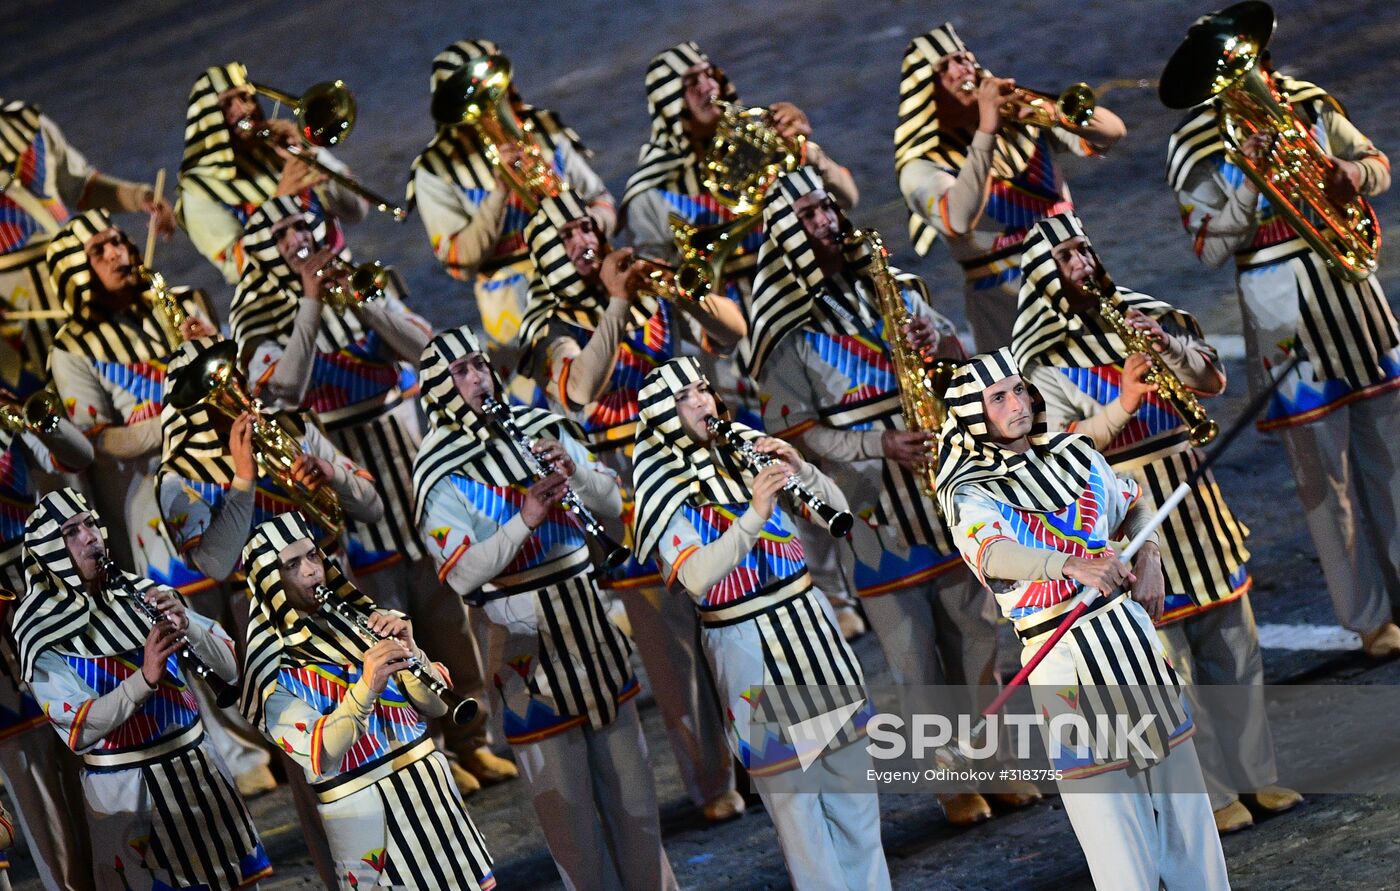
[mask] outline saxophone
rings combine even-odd
[[[1126,323],[1115,288],[1110,282],[1107,286],[1092,277],[1081,287],[1098,301],[1098,311],[1101,318],[1113,333],[1122,339],[1129,354],[1141,353],[1149,358],[1151,365],[1145,378],[1147,382],[1157,384],[1159,394],[1164,398],[1187,426],[1191,443],[1196,446],[1203,446],[1215,439],[1219,431],[1218,423],[1210,418],[1199,400],[1161,358],[1151,338]]]
[[[905,330],[913,318],[903,299],[901,290],[889,266],[887,250],[879,233],[872,229],[852,231],[845,239],[849,247],[864,241],[872,258],[868,271],[874,287],[875,301],[883,323],[883,334],[895,369],[906,430],[937,435],[947,415],[947,407],[943,397],[955,371],[953,362],[939,360],[931,362],[914,346]],[[921,463],[919,476],[921,493],[931,498],[934,494],[938,467],[936,442],[930,441],[926,460]]]
[[[170,351],[178,350],[183,340],[181,329],[189,316],[161,274],[144,265],[138,265],[135,270],[136,275],[146,283],[149,304],[164,333]]]

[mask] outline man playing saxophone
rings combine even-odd
[[[1130,476],[1156,498],[1177,488],[1204,457],[1191,438],[1192,419],[1203,415],[1196,397],[1217,395],[1226,387],[1223,368],[1193,316],[1140,293],[1116,286],[1108,278],[1077,217],[1065,212],[1038,222],[1024,241],[1021,296],[1012,348],[1018,367],[1044,398],[1050,428],[1085,435],[1118,473]],[[1278,775],[1261,692],[1246,708],[1209,710],[1196,694],[1194,684],[1228,684],[1242,690],[1263,685],[1261,653],[1249,598],[1247,528],[1233,516],[1212,474],[1207,473],[1159,530],[1166,600],[1148,609],[1169,660],[1185,682],[1198,725],[1196,744],[1219,831],[1231,832],[1254,822],[1242,799],[1263,813],[1287,810],[1302,800],[1296,792],[1274,785]],[[1106,320],[1099,307],[1106,299],[1114,308],[1108,316],[1125,320],[1120,327]],[[1195,430],[1209,430],[1209,424],[1196,423]]]
[[[911,41],[902,62],[898,126],[895,133],[895,167],[910,216],[910,236],[919,255],[927,254],[939,234],[946,238],[953,257],[964,269],[966,313],[978,351],[991,351],[1010,342],[1018,291],[1020,242],[1036,220],[1072,207],[1068,186],[1054,164],[1053,154],[1067,152],[1085,156],[1105,151],[1127,133],[1122,121],[1105,107],[1097,107],[1086,125],[1045,127],[1022,122],[1020,110],[1007,119],[1003,108],[1015,87],[1015,81],[989,76],[950,25],[946,23]]]
[[[1361,636],[1366,654],[1380,659],[1400,656],[1400,629],[1395,622],[1395,596],[1400,589],[1395,558],[1400,542],[1400,478],[1391,471],[1400,464],[1400,439],[1393,434],[1400,424],[1400,328],[1375,274],[1351,282],[1334,273],[1272,201],[1267,201],[1242,170],[1242,158],[1228,151],[1219,131],[1221,113],[1216,99],[1194,108],[1175,130],[1168,145],[1168,179],[1198,259],[1215,268],[1234,258],[1248,354],[1249,385],[1256,392],[1275,377],[1293,354],[1303,359],[1277,389],[1258,427],[1277,432],[1284,443],[1338,621]],[[1334,199],[1383,194],[1391,185],[1388,158],[1353,124],[1339,102],[1318,85],[1270,72],[1264,59],[1262,73],[1304,123],[1329,161],[1327,194]],[[1271,136],[1263,135],[1242,144],[1243,152],[1262,159]]]
[[[833,475],[859,519],[854,528],[854,585],[898,684],[990,684],[995,663],[994,606],[989,595],[963,566],[944,522],[921,490],[933,447],[931,430],[909,430],[901,413],[900,380],[891,370],[893,350],[903,348],[952,360],[964,355],[950,322],[929,307],[926,285],[916,276],[892,272],[884,283],[872,279],[868,242],[848,240],[849,224],[812,169],[804,167],[778,180],[764,209],[765,225],[747,338],[738,352],[746,371],[757,379],[764,396],[764,425],[774,435],[791,441]],[[963,826],[991,817],[991,810],[979,794],[945,795],[944,804],[950,820]],[[873,290],[883,284],[897,287],[902,310],[912,318],[905,330],[891,331]]]
[[[472,283],[475,300],[494,365],[504,371],[515,369],[518,358],[516,338],[527,301],[531,272],[523,230],[531,214],[521,197],[508,185],[507,174],[489,161],[481,137],[471,124],[443,125],[412,165],[407,202],[418,210],[435,256],[451,277]],[[574,131],[563,124],[554,112],[524,104],[511,86],[510,110],[529,128],[528,137],[555,175],[559,187],[572,191],[583,203],[603,237],[611,236],[617,222],[611,194],[586,160],[590,154]],[[458,40],[433,59],[431,85],[435,92],[469,62],[499,53],[495,44],[485,40]],[[506,141],[496,147],[507,166],[522,160],[521,146]]]

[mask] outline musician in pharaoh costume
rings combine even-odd
[[[338,889],[383,886],[412,889],[490,890],[496,883],[484,842],[453,785],[446,759],[435,748],[425,720],[448,711],[442,699],[421,679],[406,669],[414,657],[438,682],[445,682],[445,669],[431,662],[414,641],[414,627],[401,613],[381,610],[321,551],[301,514],[292,510],[258,525],[242,554],[253,604],[246,644],[243,706],[246,716],[297,763],[315,791],[333,852]],[[384,639],[370,645],[352,619],[318,603],[317,588],[325,585],[347,610],[364,613],[366,626]]]
[[[702,642],[725,712],[730,750],[750,773],[775,827],[794,888],[889,888],[890,880],[880,840],[878,796],[872,792],[827,791],[798,793],[770,788],[767,779],[795,768],[799,759],[790,741],[760,729],[760,717],[791,687],[796,700],[822,687],[837,695],[864,687],[861,666],[839,632],[822,593],[813,586],[789,511],[775,500],[791,475],[835,509],[845,509],[845,498],[828,477],[802,459],[790,445],[736,423],[733,429],[756,449],[781,459],[754,474],[710,433],[704,418],[723,413],[696,359],[670,360],[649,372],[642,386],[634,472],[637,491],[636,544],[639,555],[655,556],[675,596],[689,596],[700,616]],[[871,761],[859,741],[870,713],[861,710],[832,743],[832,750],[806,772],[838,781],[864,777]]]
[[[731,349],[745,329],[741,308],[727,297],[713,294],[702,303],[661,298],[663,287],[647,278],[648,264],[635,261],[630,249],[613,250],[575,195],[566,193],[544,200],[525,230],[536,278],[521,330],[524,361],[554,410],[581,425],[591,451],[622,479],[626,521],[630,510],[631,456],[641,381],[652,368],[676,356],[683,342]],[[618,593],[626,607],[630,634],[640,652],[690,799],[713,822],[743,813],[743,798],[735,791],[733,767],[724,745],[713,685],[699,653],[695,612],[685,601],[667,595],[654,562],[633,559],[600,580],[601,585]],[[623,522],[611,524],[619,540],[624,539]]]
[[[46,727],[48,719],[23,683],[9,624],[13,604],[0,601],[0,772],[45,887],[84,890],[93,887],[79,760]],[[61,414],[52,432],[0,420],[0,588],[16,593],[25,591],[22,552],[26,521],[39,499],[41,474],[81,473],[92,461],[92,444]],[[0,353],[7,362],[19,358],[7,345],[0,342]],[[5,407],[22,413],[22,402]],[[0,393],[0,401],[10,401]]]
[[[898,122],[895,133],[895,167],[909,214],[910,238],[918,255],[927,255],[939,234],[947,240],[951,254],[964,270],[965,311],[978,350],[988,351],[1010,344],[1019,287],[1021,241],[1038,219],[1073,208],[1069,189],[1053,158],[1058,152],[1089,156],[1105,151],[1127,133],[1121,119],[1100,105],[1085,126],[1042,127],[1022,122],[1019,112],[1007,121],[1002,110],[1015,81],[992,76],[980,67],[949,22],[911,40],[902,62]]]
[[[479,656],[463,603],[436,580],[435,568],[412,527],[412,460],[421,439],[415,404],[416,376],[404,387],[399,362],[415,365],[432,335],[431,325],[410,311],[388,290],[372,301],[346,297],[351,306],[342,311],[326,304],[328,287],[350,288],[347,274],[329,263],[343,263],[332,249],[323,247],[325,224],[303,211],[292,198],[269,199],[250,216],[241,242],[246,264],[231,310],[232,335],[255,394],[272,410],[301,410],[315,414],[333,445],[358,466],[375,469],[375,481],[386,510],[375,524],[347,523],[348,563],[357,583],[379,604],[411,614],[431,649],[446,658],[450,674],[466,695],[482,698]],[[514,765],[489,752],[484,722],[470,732],[449,726],[447,746],[455,754],[454,773],[465,792],[517,775]]]
[[[412,164],[406,202],[419,212],[436,258],[451,277],[473,283],[474,296],[492,360],[498,369],[515,370],[519,357],[517,335],[528,299],[532,274],[524,231],[532,210],[509,183],[508,176],[490,162],[478,131],[469,124],[450,126],[439,123],[438,132]],[[581,201],[604,238],[612,235],[617,221],[612,197],[587,160],[591,155],[576,133],[552,111],[524,104],[512,84],[508,103],[528,130],[529,139],[560,183]],[[500,53],[493,41],[468,39],[454,42],[433,59],[430,87],[434,92],[470,62]],[[519,165],[523,147],[508,141],[496,146],[505,164]]]
[[[1153,630],[1150,613],[1159,613],[1165,593],[1156,534],[1136,553],[1131,568],[1114,556],[1118,536],[1129,540],[1150,524],[1152,510],[1133,478],[1117,475],[1085,436],[1048,431],[1044,403],[1034,386],[1024,381],[1008,348],[977,356],[960,366],[947,391],[948,416],[941,430],[936,498],[967,564],[992,591],[1023,644],[1022,664],[1049,638],[1084,585],[1101,593],[1028,678],[1037,713],[1083,717],[1087,725],[1126,716],[1144,727],[1138,747],[1114,737],[1077,740],[1062,738],[1059,752],[1051,745],[1052,767],[1061,771],[1060,794],[1097,888],[1229,889],[1225,864],[1191,735],[1195,729],[1180,696],[1180,682]],[[1103,684],[1102,678],[1140,678],[1134,685]]]
[[[238,283],[246,261],[240,241],[250,215],[269,197],[288,196],[317,218],[326,217],[327,244],[338,250],[345,245],[341,222],[359,222],[368,213],[368,202],[350,189],[287,152],[284,146],[301,139],[295,122],[283,119],[267,120],[244,65],[236,62],[210,67],[194,82],[187,105],[184,155],[181,163],[176,213],[197,250],[211,261],[229,283]],[[346,174],[349,168],[325,150],[301,145],[301,149],[331,170]],[[245,119],[273,131],[269,142],[239,128],[238,123]]]
[[[1266,386],[1294,354],[1303,358],[1277,390],[1257,427],[1278,433],[1287,450],[1297,488],[1338,621],[1361,636],[1366,654],[1380,659],[1400,655],[1400,629],[1395,622],[1395,596],[1400,590],[1400,476],[1400,442],[1394,434],[1400,419],[1400,327],[1375,275],[1353,283],[1334,273],[1242,171],[1219,135],[1219,113],[1214,102],[1195,108],[1175,130],[1168,145],[1168,178],[1198,259],[1215,268],[1234,258],[1252,391]],[[1335,200],[1384,193],[1392,183],[1388,159],[1349,119],[1340,102],[1315,84],[1276,74],[1267,73],[1334,165],[1326,189]],[[1246,151],[1259,151],[1268,137],[1246,143]]]
[[[1077,216],[1065,212],[1038,222],[1024,242],[1022,294],[1012,347],[1017,363],[1046,400],[1049,428],[1087,435],[1116,472],[1130,475],[1153,500],[1162,501],[1202,462],[1202,453],[1192,445],[1191,428],[1205,429],[1204,409],[1196,416],[1147,377],[1155,364],[1180,381],[1187,393],[1211,396],[1224,392],[1225,373],[1194,317],[1167,304],[1111,283]],[[1249,596],[1247,529],[1233,515],[1211,473],[1194,486],[1188,501],[1169,515],[1161,531],[1166,597],[1161,613],[1153,616],[1168,659],[1186,684],[1198,728],[1196,743],[1218,827],[1223,833],[1245,828],[1254,822],[1240,797],[1266,812],[1284,811],[1302,801],[1296,792],[1273,785],[1278,776],[1262,693],[1238,709],[1206,709],[1193,685],[1226,684],[1241,688],[1263,686],[1262,660]],[[1152,355],[1141,354],[1097,311],[1102,293],[1108,293],[1129,329],[1152,346]]]
[[[559,500],[570,490],[590,512],[617,517],[623,505],[616,477],[586,451],[578,427],[544,409],[511,406],[507,409],[536,454],[555,471],[536,481],[515,445],[484,413],[485,399],[503,400],[503,385],[470,329],[462,327],[439,334],[424,352],[422,404],[431,426],[414,466],[416,522],[439,567],[439,577],[470,602],[479,604],[491,628],[487,663],[497,692],[507,740],[512,744],[553,858],[567,888],[674,888],[676,883],[663,848],[650,762],[634,698],[640,689],[629,665],[630,645],[605,612],[585,531]]]
[[[91,827],[92,865],[98,890],[131,891],[146,889],[238,889],[252,884],[273,872],[252,821],[220,757],[205,738],[200,709],[190,687],[191,663],[178,655],[182,647],[226,682],[236,683],[238,671],[233,642],[218,624],[187,609],[174,590],[115,567],[104,570],[106,533],[97,514],[75,490],[65,489],[44,496],[27,523],[24,547],[27,590],[12,621],[23,675],[60,738],[84,759],[83,781]],[[141,597],[162,617],[153,624],[130,600]]]
[[[48,241],[75,211],[94,209],[149,214],[157,231],[168,239],[176,232],[172,208],[147,185],[123,180],[98,171],[66,139],[55,123],[33,106],[17,101],[0,100],[0,221],[0,311],[63,311],[62,297],[52,286],[46,259]],[[0,385],[26,397],[44,380],[48,348],[62,323],[62,318],[6,322],[0,314],[0,331],[21,356],[17,369],[8,362],[0,370]]]
[[[876,633],[897,684],[984,687],[996,683],[995,606],[989,594],[963,566],[948,529],[920,488],[924,461],[931,456],[931,432],[909,431],[901,411],[900,382],[877,294],[868,242],[847,239],[852,226],[809,167],[779,178],[764,207],[765,233],[751,305],[749,337],[740,348],[740,360],[764,393],[764,427],[772,434],[793,443],[830,472],[862,521],[855,526],[853,580],[871,625]],[[931,308],[926,286],[920,278],[892,270],[889,284],[896,288],[912,323],[902,335],[923,362],[925,354],[955,361],[965,356],[950,322]],[[979,793],[941,795],[948,820],[963,827],[992,817],[992,810]],[[1026,805],[1039,796],[1008,793],[997,796],[1012,806]]]

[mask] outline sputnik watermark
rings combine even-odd
[[[1127,715],[1094,715],[1092,721],[1083,714],[1062,712],[1054,715],[1009,713],[989,716],[982,735],[974,737],[973,730],[980,717],[959,714],[955,720],[942,714],[915,714],[907,722],[904,716],[882,712],[872,716],[866,726],[869,741],[865,750],[875,760],[890,760],[903,758],[947,760],[951,751],[955,757],[971,761],[996,758],[1004,754],[999,751],[1007,736],[1014,747],[1014,758],[1025,760],[1032,756],[1033,730],[1040,729],[1052,759],[1089,753],[1097,760],[1124,760],[1136,755],[1147,760],[1155,757],[1148,735],[1156,720],[1152,714],[1139,716],[1136,720]],[[1002,734],[1003,725],[1010,732]]]

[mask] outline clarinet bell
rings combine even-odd
[[[460,697],[455,703],[448,701],[449,707],[448,718],[454,725],[463,726],[470,724],[475,720],[480,711],[480,704],[476,699],[468,697]],[[443,696],[444,700],[448,700],[449,696]]]
[[[221,686],[211,685],[216,687],[215,691],[215,704],[221,709],[227,708],[235,705],[239,700],[241,691],[238,685],[225,683]]]
[[[847,511],[831,511],[831,513],[822,517],[825,521],[831,536],[835,538],[843,538],[851,531],[853,524],[853,515]]]
[[[628,560],[631,555],[630,549],[611,540],[604,540],[599,542],[603,554],[600,564],[605,571],[611,571],[620,567]]]

